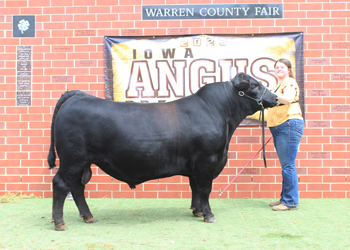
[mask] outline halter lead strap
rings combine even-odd
[[[262,141],[263,145],[263,155],[264,165],[266,169],[267,167],[266,159],[265,148],[265,129],[264,125],[265,127],[264,114],[264,108],[261,104],[262,108],[262,111],[261,109],[262,115],[262,139],[263,143]]]
[[[263,93],[259,99],[254,99],[256,98],[251,97],[242,91],[238,91],[233,85],[232,82],[230,82],[231,86],[237,91],[239,96],[244,97],[246,97],[252,100],[254,100],[257,104],[261,106],[262,118],[262,141],[263,139],[262,145],[263,151],[263,155],[264,165],[266,169],[267,167],[265,150],[265,129],[264,112],[264,107],[262,103],[262,99],[267,89],[266,86]]]

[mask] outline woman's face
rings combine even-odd
[[[276,75],[278,79],[283,79],[287,76],[289,75],[290,70],[285,64],[281,62],[277,62],[276,66],[275,67],[275,75]]]

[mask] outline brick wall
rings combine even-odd
[[[277,1],[255,0],[228,1],[223,0],[50,0],[0,0],[0,195],[9,192],[21,191],[47,197],[52,197],[52,188],[51,181],[56,170],[48,170],[46,159],[50,141],[50,126],[54,107],[61,94],[67,90],[79,89],[96,96],[104,97],[104,65],[103,42],[104,36],[134,35],[168,35],[178,31],[185,34],[266,33],[303,31],[305,35],[305,98],[306,124],[296,164],[299,175],[300,193],[302,198],[350,198],[350,128],[350,13],[350,2],[343,0],[281,0]],[[153,4],[205,4],[238,3],[259,3],[282,2],[284,6],[284,18],[273,20],[207,20],[141,21],[141,6]],[[127,185],[112,178],[94,166],[92,180],[86,187],[86,197],[171,198],[191,197],[187,178],[178,176],[170,178],[151,181],[137,186],[136,190],[131,191]],[[221,197],[228,198],[273,198],[279,196],[281,185],[280,167],[272,142],[267,146],[268,168],[264,168],[261,156],[254,160]],[[261,147],[261,130],[254,127],[244,127],[236,130],[230,145],[229,160],[227,166],[215,181],[213,187],[212,197],[219,197],[219,193]],[[17,106],[16,100],[17,84],[17,46],[31,46],[32,51],[31,88],[31,106]],[[12,19],[14,15],[36,15],[36,36],[31,38],[12,38]]]

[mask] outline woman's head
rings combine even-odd
[[[292,67],[291,63],[288,59],[282,58],[275,62],[274,69],[275,67],[275,73],[278,78],[283,78],[287,75],[290,77],[294,78],[294,75],[292,71]]]

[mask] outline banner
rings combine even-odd
[[[222,35],[189,35],[158,37],[105,37],[105,77],[106,99],[123,102],[140,102],[144,103],[167,102],[193,94],[200,88],[206,84],[217,82],[229,81],[240,71],[251,75],[271,90],[277,83],[277,79],[274,75],[274,62],[280,58],[288,58],[292,64],[292,70],[300,87],[300,105],[304,110],[303,43],[303,33],[281,33],[279,34]],[[246,120],[240,125],[251,125],[258,124],[254,121]]]

